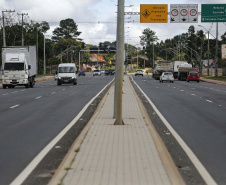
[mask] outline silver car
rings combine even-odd
[[[163,72],[160,77],[160,82],[166,81],[170,81],[170,83],[174,83],[174,77],[172,73],[173,72]]]
[[[101,76],[101,71],[98,69],[93,71],[93,76]]]

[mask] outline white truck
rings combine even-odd
[[[183,80],[183,81],[187,80],[187,75],[188,77],[189,72],[194,71],[192,72],[197,72],[200,70],[197,68],[193,68],[191,64],[185,63],[184,64],[180,64],[178,68],[178,80]]]
[[[152,75],[155,80],[159,80],[162,73],[165,72],[173,72],[173,67],[172,62],[164,60],[156,60],[154,66],[153,75]]]
[[[14,88],[16,86],[25,86],[26,88],[31,87],[32,89],[35,84],[35,79],[37,71],[36,52],[36,46],[12,46],[10,47],[3,47],[2,50],[2,83],[3,89],[6,89],[6,87],[10,88]]]
[[[174,78],[178,78],[178,70],[180,65],[183,64],[187,64],[187,61],[174,61],[173,64],[173,72]]]
[[[77,66],[73,63],[61,63],[63,64],[59,64],[58,68],[57,85],[60,85],[64,83],[73,83],[73,85],[77,85],[76,67]]]

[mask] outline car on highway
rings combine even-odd
[[[195,81],[199,82],[200,78],[199,80],[199,73],[197,72],[189,72],[187,79],[187,82],[191,81]]]
[[[81,76],[86,76],[85,71],[81,70],[81,72],[80,70],[78,75]]]
[[[143,70],[141,69],[136,69],[135,74],[135,76],[139,75],[143,76]]]
[[[93,76],[101,76],[101,71],[98,69],[97,69],[93,71]]]
[[[105,75],[109,75],[109,70],[107,68],[105,71]]]
[[[101,73],[101,74],[105,74],[105,70],[104,69],[100,69]]]
[[[62,63],[64,64],[59,64],[58,68],[58,72],[57,85],[60,85],[66,83],[73,83],[73,85],[77,85],[77,83],[76,68],[75,64],[71,63]]]
[[[115,73],[115,69],[108,69],[109,74],[107,75],[114,75]]]
[[[174,77],[172,72],[163,72],[160,77],[160,81],[158,82],[169,81],[170,83],[174,83]]]

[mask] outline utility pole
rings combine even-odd
[[[5,29],[4,15],[4,12],[15,12],[15,10],[11,11],[12,10],[4,10],[6,11],[2,11],[2,17],[3,31],[3,47],[6,47],[6,42]]]
[[[116,71],[115,84],[116,88],[115,89],[115,104],[114,102],[115,108],[115,116],[116,120],[114,124],[117,125],[124,125],[124,123],[122,119],[122,94],[123,76],[123,64],[124,42],[124,4],[125,0],[118,0],[118,4],[117,23],[117,38],[116,65]]]
[[[22,46],[24,46],[24,40],[23,27],[23,23],[24,23],[23,19],[24,15],[28,15],[28,13],[24,14],[26,13],[21,13],[23,14],[17,14],[22,16],[22,27],[21,25],[22,29]]]
[[[45,49],[45,34],[44,36],[44,74],[46,74],[46,62]]]
[[[209,30],[208,32],[208,62],[207,67],[208,65],[207,70],[207,74],[209,77]]]
[[[218,77],[218,22],[216,22],[216,48],[215,61],[216,59],[215,64],[215,76]]]

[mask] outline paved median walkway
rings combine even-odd
[[[56,173],[50,184],[56,184],[60,182],[66,185],[109,185],[113,184],[122,185],[153,185],[184,184],[177,170],[172,167],[175,164],[169,163],[170,158],[165,158],[168,164],[164,164],[161,155],[157,149],[163,147],[157,145],[152,133],[144,115],[141,110],[139,102],[131,85],[128,76],[124,76],[123,89],[123,120],[126,125],[114,125],[113,113],[114,91],[114,85],[109,91],[91,124],[84,135],[83,140],[79,139],[71,151],[73,158],[67,157]],[[161,148],[161,152],[168,152]],[[67,174],[65,168],[68,168]],[[76,147],[80,146],[76,151]],[[69,164],[72,166],[64,166]]]

